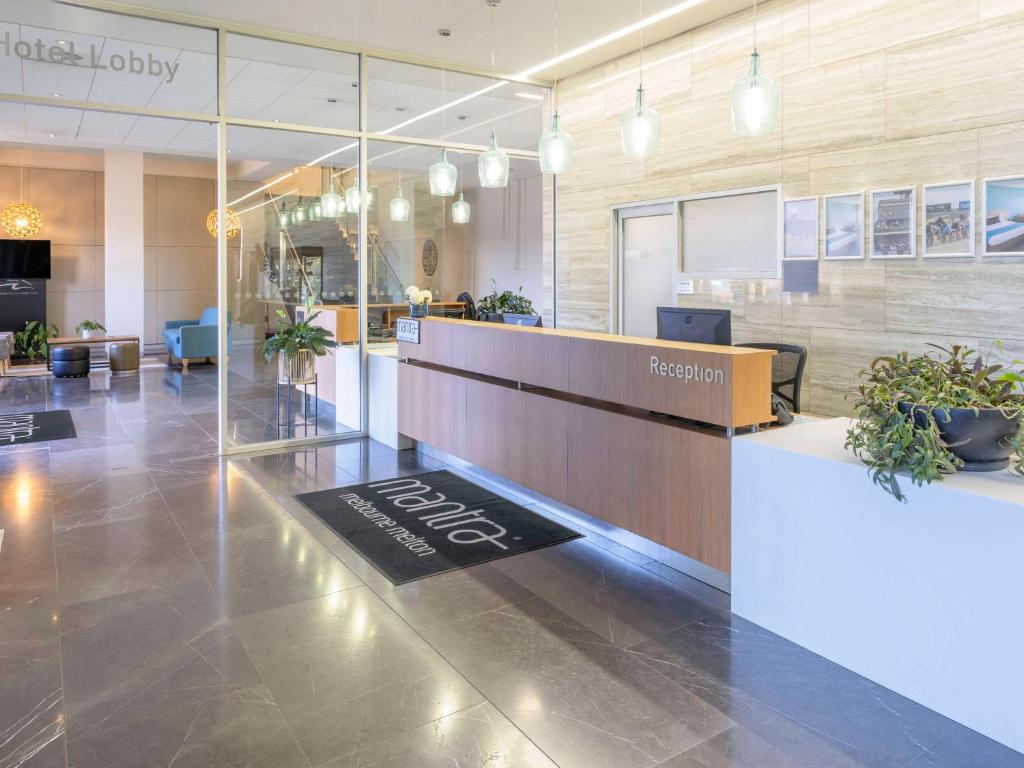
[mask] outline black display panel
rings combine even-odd
[[[4,239],[0,241],[0,279],[21,279],[25,280],[40,279],[51,279],[51,249],[49,240],[26,240]]]

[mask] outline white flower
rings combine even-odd
[[[420,299],[419,303],[424,304],[428,304],[432,303],[432,292],[424,288],[420,293]]]
[[[419,303],[416,298],[420,295],[420,290],[416,285],[411,285],[405,290],[405,295],[408,300],[413,303]]]

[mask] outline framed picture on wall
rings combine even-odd
[[[940,258],[973,257],[975,253],[974,217],[974,180],[968,181],[926,185],[922,186],[923,202],[923,216],[922,249],[924,258]]]
[[[818,260],[818,197],[809,197],[784,201],[784,244],[783,259],[787,261]]]
[[[829,195],[824,196],[825,218],[825,259],[830,260],[864,259],[864,227],[863,192]]]
[[[871,191],[871,229],[872,233],[870,254],[872,259],[912,259],[916,257],[916,243],[915,232],[916,206],[915,189],[911,187],[879,190]]]
[[[984,252],[986,256],[1024,256],[1024,176],[993,178],[983,180],[984,198]]]

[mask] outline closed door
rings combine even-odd
[[[641,211],[620,212],[619,257],[620,282],[619,331],[626,335],[653,338],[657,336],[656,311],[657,306],[675,306],[674,284],[677,266],[676,220],[672,205],[644,207]]]

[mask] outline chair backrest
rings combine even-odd
[[[218,321],[218,312],[217,307],[207,307],[202,312],[198,324],[201,325],[216,325]]]
[[[775,350],[778,354],[773,358],[772,371],[772,392],[788,404],[794,412],[800,412],[800,401],[801,383],[807,356],[807,352],[805,348],[799,345],[779,343],[748,343],[735,345],[741,347]]]

